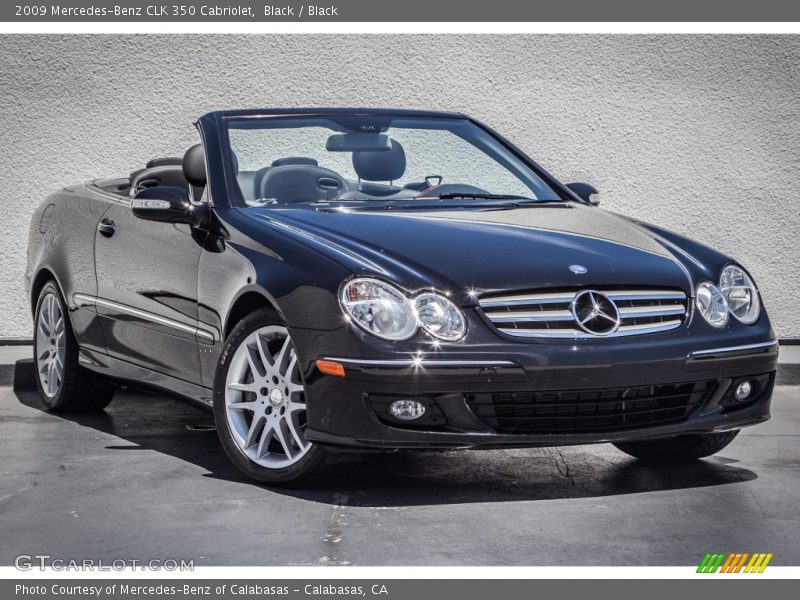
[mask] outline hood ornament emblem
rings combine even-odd
[[[575,274],[583,274],[587,273],[587,268],[582,265],[577,264],[573,264],[569,266],[569,270]]]
[[[588,333],[600,336],[609,335],[615,332],[620,327],[621,321],[618,307],[606,294],[593,290],[584,290],[576,295],[571,305],[571,312],[579,327]]]

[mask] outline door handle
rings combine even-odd
[[[110,237],[114,235],[116,228],[114,221],[107,218],[103,218],[99,223],[97,229],[102,235],[106,237]]]

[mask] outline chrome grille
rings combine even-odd
[[[579,325],[572,310],[573,302],[582,289],[498,295],[484,297],[479,300],[480,308],[499,331],[510,336],[532,338],[589,339],[603,337],[615,337],[646,334],[667,331],[681,326],[687,315],[687,295],[681,290],[647,289],[592,289],[613,301],[619,313],[619,326],[612,334],[600,335],[584,331]]]

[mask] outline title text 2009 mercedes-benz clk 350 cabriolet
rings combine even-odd
[[[712,455],[732,441],[740,428],[767,420],[777,360],[777,343],[753,279],[736,261],[683,236],[597,208],[589,184],[563,185],[497,132],[461,114],[393,110],[301,109],[212,112],[196,123],[202,140],[180,159],[158,159],[126,178],[97,180],[63,189],[47,198],[32,217],[27,274],[35,323],[35,364],[40,397],[52,410],[100,410],[110,402],[116,381],[157,387],[212,407],[222,447],[238,469],[256,480],[283,484],[324,473],[328,454],[337,449],[449,449],[541,446],[609,442],[639,459],[684,460]]]

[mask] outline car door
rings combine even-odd
[[[198,265],[205,233],[186,225],[154,222],[141,219],[132,214],[129,199],[122,198],[110,206],[99,223],[95,238],[95,263],[98,281],[96,307],[101,317],[108,355],[112,356],[182,380],[199,383],[200,377],[197,318],[198,305],[197,294]]]

